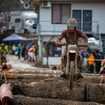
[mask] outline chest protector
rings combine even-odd
[[[70,44],[77,44],[77,35],[76,31],[71,33],[69,31],[67,34],[67,43]]]

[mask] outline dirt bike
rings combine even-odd
[[[64,72],[64,76],[62,73],[61,77],[63,77],[67,79],[68,79],[68,84],[71,90],[73,87],[73,82],[78,79],[82,77],[83,76],[79,73],[81,73],[80,69],[82,69],[82,63],[81,65],[82,61],[82,60],[79,54],[79,50],[76,44],[69,44],[68,46],[63,42],[59,42],[58,45],[61,46],[66,46],[67,50],[67,52],[66,57],[67,55],[66,60],[64,56],[64,64],[62,66],[62,71]],[[82,43],[84,42],[78,44],[78,46],[82,48],[83,46],[83,48],[88,46],[88,44],[86,43]],[[80,60],[77,62],[79,56]],[[78,64],[80,66],[78,69]],[[67,70],[66,71],[66,72],[63,71]],[[66,77],[65,75],[66,73]]]
[[[78,49],[76,45],[75,44],[72,44],[68,45],[68,46],[67,50],[68,48],[67,53],[67,58],[66,69],[66,73],[68,76],[68,84],[70,88],[71,90],[73,86],[73,81],[76,80],[76,74],[78,73],[77,68],[78,70],[77,63],[77,53]]]

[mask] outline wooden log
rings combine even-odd
[[[89,83],[99,83],[100,81],[100,75],[99,74],[87,73],[82,73],[82,74],[84,78],[82,80]]]
[[[7,79],[16,79],[14,80],[18,79],[23,80],[23,79],[27,80],[31,79],[33,81],[31,82],[38,81],[48,78],[60,78],[60,75],[57,73],[47,73],[43,74],[45,73],[40,73],[28,72],[24,73],[26,72],[22,73],[18,73],[10,72],[11,73],[7,73]],[[83,74],[83,78],[79,80],[82,82],[93,83],[99,83],[100,81],[100,75],[92,74],[85,74],[87,73]]]
[[[54,78],[59,77],[59,75],[49,74],[19,74],[18,78],[23,79],[32,79],[43,78],[41,79],[50,78]]]
[[[16,70],[10,69],[11,70],[7,70],[6,73],[6,78],[9,79],[17,79],[19,75],[19,74]],[[4,79],[4,75],[2,71],[0,72],[2,73],[0,73],[3,79]]]
[[[35,70],[30,70],[18,71],[18,73],[28,73],[41,74],[57,74],[55,75],[59,74],[58,75],[62,74],[62,71],[60,70],[48,70],[44,69],[46,70],[40,69],[33,69]]]
[[[82,101],[84,100],[84,93],[83,95],[84,91],[84,83],[78,84],[74,84],[76,85],[73,89],[73,90],[70,89],[68,85],[68,81],[64,79],[60,79],[51,78],[47,79],[46,79],[39,82],[37,82],[27,83],[29,84],[25,83],[23,84],[22,82],[21,86],[23,86],[20,88],[24,89],[24,91],[28,96],[33,97],[37,97],[52,98],[70,99]]]
[[[95,101],[96,99],[96,102],[100,102],[105,104],[105,84],[92,83],[88,83],[87,86],[87,100],[90,101]]]
[[[58,99],[44,98],[37,98],[27,97],[19,95],[15,95],[14,97],[15,105],[104,105],[99,103],[93,102],[85,102],[75,101],[62,99]]]
[[[28,79],[39,80],[43,79],[41,80],[48,78],[58,78],[61,76],[59,74],[53,73],[52,74],[50,73],[46,74],[48,73],[45,74],[41,73],[19,73],[18,76],[19,79]],[[83,78],[79,80],[82,82],[83,80],[83,82],[94,83],[99,83],[100,81],[100,75],[92,74],[83,74]],[[15,73],[15,75],[16,75],[16,74]]]
[[[105,85],[100,86],[100,84],[98,83],[88,83],[77,81],[74,82],[74,86],[72,90],[70,89],[68,85],[68,81],[64,79],[58,78],[60,79],[50,78],[48,79],[47,79],[37,82],[28,83],[24,83],[20,84],[21,88],[24,90],[25,94],[26,94],[31,97],[40,97],[45,98],[62,99],[68,99],[76,101],[86,101],[101,102],[105,103]]]

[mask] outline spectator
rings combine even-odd
[[[92,72],[93,74],[94,70],[95,60],[94,62],[95,58],[92,52],[89,53],[88,62],[88,68],[91,74]]]
[[[22,59],[23,57],[25,61],[25,57],[26,45],[24,42],[22,45],[22,51],[21,55],[22,53]]]
[[[96,73],[99,73],[101,66],[101,53],[100,55],[99,51],[96,51],[95,61],[96,69]]]
[[[15,44],[13,44],[12,49],[12,54],[15,54],[16,48]]]
[[[5,46],[3,42],[1,45],[0,43],[0,51],[1,57],[0,62],[1,66],[2,64],[7,62],[6,56],[6,52],[4,48],[4,47]]]
[[[101,67],[99,72],[100,76],[100,83],[103,83],[104,81],[104,75],[102,74],[105,74],[105,55],[104,58],[101,62]]]
[[[31,61],[35,61],[35,46],[33,44],[32,47],[28,50],[29,60]]]
[[[28,60],[28,45],[26,45],[25,54],[25,59],[23,60]]]
[[[32,42],[31,40],[28,44],[28,48],[29,50],[32,46]]]
[[[82,51],[81,49],[80,51],[82,58],[83,64],[84,62],[84,57],[85,59],[84,53],[83,49]]]
[[[105,56],[103,52],[101,52],[101,58],[104,59],[104,55]]]
[[[20,59],[21,47],[21,45],[19,43],[18,46],[16,48],[18,59]]]
[[[37,62],[37,57],[39,49],[39,47],[37,43],[35,43],[35,54],[36,60]]]
[[[4,45],[4,49],[6,53],[7,54],[8,54],[9,48],[10,47],[6,44]]]

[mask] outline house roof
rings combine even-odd
[[[58,2],[105,2],[105,0],[33,0],[33,3],[36,4],[41,4],[39,3],[45,1]]]
[[[49,1],[54,2],[60,2],[58,3],[62,2],[69,3],[74,2],[78,2],[83,3],[81,2],[90,3],[105,3],[105,0],[32,0],[31,4],[32,2],[32,5],[36,6],[34,7],[39,7],[41,3],[42,2],[47,1],[51,2]]]

